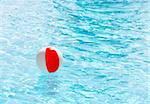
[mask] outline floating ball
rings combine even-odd
[[[47,48],[43,48],[38,52],[36,60],[37,61],[37,65],[38,65],[40,69],[47,69],[47,71],[51,73],[57,71],[61,64],[62,59],[62,55],[61,55],[60,51],[53,47],[45,47]]]

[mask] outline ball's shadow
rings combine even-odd
[[[52,74],[46,73],[45,75],[45,73],[41,75],[40,74],[39,79],[37,85],[35,87],[36,92],[37,92],[42,95],[48,95],[52,96],[57,94],[58,90],[57,91],[58,86],[59,82],[58,84],[57,76]]]

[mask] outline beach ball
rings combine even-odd
[[[36,58],[37,64],[40,69],[45,69],[50,73],[56,72],[60,66],[62,61],[62,56],[59,50],[53,47],[46,47],[44,48],[43,48],[40,50],[39,51]]]

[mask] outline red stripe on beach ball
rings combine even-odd
[[[48,72],[53,72],[57,71],[58,67],[59,67],[60,61],[58,53],[56,52],[57,51],[49,48],[46,48],[45,58],[46,62],[46,65]]]

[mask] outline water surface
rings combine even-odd
[[[0,0],[0,77],[0,104],[12,102],[19,104],[146,104],[150,103],[149,93],[150,69],[149,71],[150,63],[150,18],[150,4],[149,0],[73,0]],[[62,52],[64,57],[63,64],[59,71],[53,74],[49,74],[46,72],[38,69],[36,63],[35,58],[38,50],[41,48],[49,45],[56,47]]]

